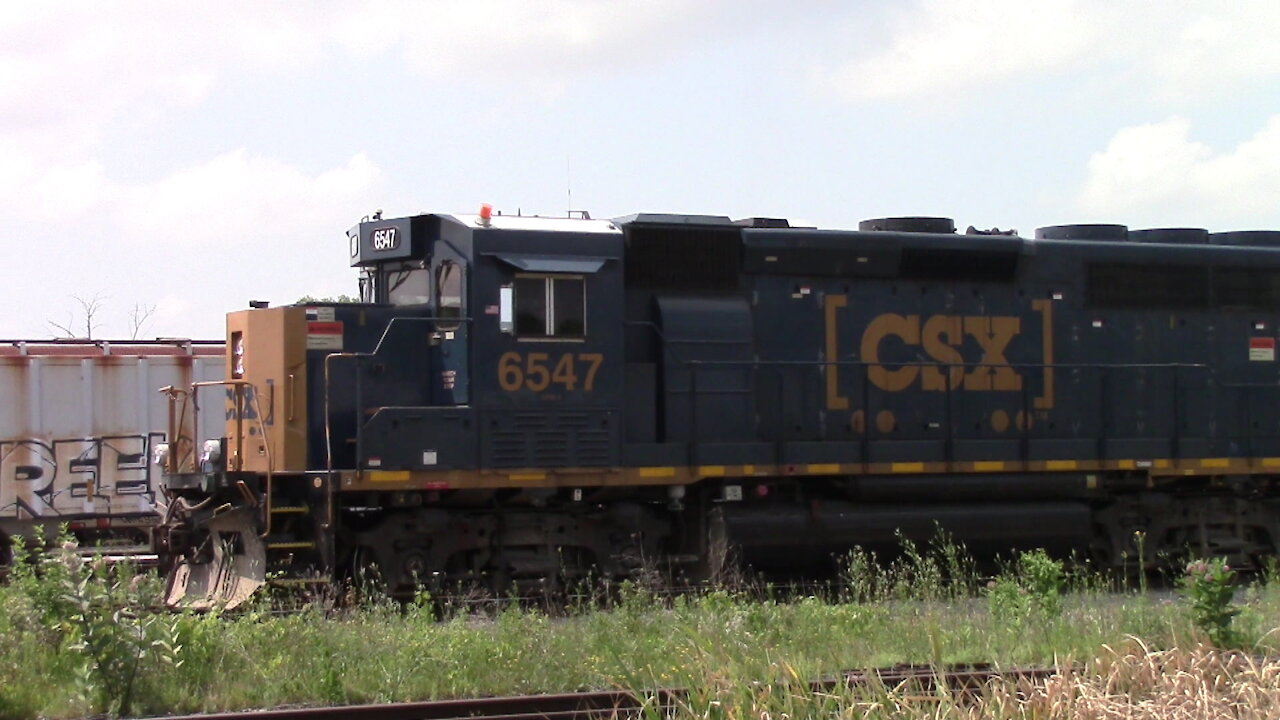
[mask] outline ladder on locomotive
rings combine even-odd
[[[304,476],[276,476],[264,496],[264,518],[267,533],[265,539],[267,580],[270,585],[281,587],[318,586],[329,582],[322,544],[325,508],[316,504],[311,496],[311,478]]]
[[[304,475],[278,475],[273,472],[273,462],[268,449],[266,458],[267,470],[262,479],[263,486],[258,493],[238,482],[245,499],[260,509],[261,535],[265,551],[265,572],[268,583],[275,586],[304,586],[325,584],[329,581],[322,546],[325,507],[316,508],[311,491],[311,478]],[[264,439],[269,437],[270,429],[263,419],[262,409],[256,405],[261,394],[254,392],[244,393],[244,389],[253,389],[250,382],[240,379],[195,383],[191,386],[193,398],[200,386],[224,385],[232,388],[234,396],[232,404],[236,446],[232,457],[243,458],[243,437],[242,424],[246,419],[245,408],[252,402],[258,431]],[[193,402],[193,407],[198,419],[198,402]],[[270,449],[271,443],[268,439],[265,446]]]

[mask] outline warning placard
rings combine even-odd
[[[1276,339],[1268,337],[1254,337],[1249,340],[1249,361],[1274,362],[1275,360]]]
[[[307,323],[307,350],[343,350],[343,322],[319,322],[313,321]]]

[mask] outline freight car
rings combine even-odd
[[[138,559],[154,558],[151,533],[159,523],[163,505],[157,503],[160,473],[150,458],[155,445],[166,441],[167,402],[154,391],[160,384],[183,384],[221,379],[224,364],[222,341],[96,341],[0,340],[0,566],[7,560],[10,537],[48,537],[65,525],[86,550],[101,550]],[[220,435],[225,411],[217,406],[206,412],[205,422]]]
[[[172,563],[170,602],[239,602],[275,571],[282,581],[309,582],[375,569],[392,589],[424,582],[551,583],[590,571],[615,576],[649,563],[698,575],[716,571],[729,548],[755,568],[795,570],[855,545],[874,547],[945,530],[978,553],[1030,546],[1086,554],[1105,565],[1154,561],[1158,553],[1213,552],[1245,566],[1277,552],[1280,419],[1276,342],[1280,313],[1280,233],[1078,225],[1040,228],[1032,239],[997,231],[956,232],[951,219],[923,217],[869,220],[852,232],[793,227],[784,219],[642,214],[606,220],[501,216],[485,209],[478,215],[430,214],[362,222],[348,233],[351,264],[359,269],[362,303],[251,309],[228,316],[227,379],[206,402],[227,402],[226,438],[167,461],[166,489],[179,505],[165,536]]]

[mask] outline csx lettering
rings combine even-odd
[[[922,320],[918,315],[885,314],[876,317],[868,324],[861,341],[861,358],[869,364],[868,379],[880,389],[891,392],[904,390],[919,380],[921,389],[928,391],[943,391],[949,388],[978,391],[1018,391],[1022,389],[1022,377],[1009,366],[1005,354],[1010,342],[1020,331],[1020,318],[1011,316],[959,316],[937,315]],[[919,346],[937,366],[908,365],[890,369],[879,364],[881,344],[891,337],[908,346]],[[974,338],[983,354],[977,364],[967,368],[959,349],[965,337]]]
[[[560,355],[553,361],[549,353],[532,352],[523,357],[518,352],[507,352],[501,356],[498,365],[498,378],[500,387],[507,392],[523,390],[541,392],[557,384],[567,391],[581,390],[588,393],[593,390],[595,377],[602,363],[603,355],[599,353],[566,353]]]
[[[227,405],[226,403],[225,420],[231,421],[237,418],[248,421],[256,421],[258,417],[258,404],[256,398],[255,385],[243,385],[241,386],[229,386],[225,389]],[[269,413],[264,420],[267,425],[273,424]]]

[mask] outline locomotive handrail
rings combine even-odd
[[[1215,368],[1205,363],[946,363],[934,361],[872,361],[851,359],[817,360],[703,360],[682,358],[657,324],[651,321],[626,321],[626,325],[649,328],[657,337],[664,353],[674,363],[689,372],[689,382],[685,389],[671,394],[686,394],[688,399],[688,463],[698,465],[699,411],[697,398],[712,395],[741,393],[739,389],[700,389],[698,379],[699,369],[730,368],[750,368],[753,376],[752,385],[756,385],[755,376],[763,368],[773,368],[778,379],[777,409],[781,412],[784,404],[783,368],[858,368],[862,370],[860,453],[864,460],[869,457],[871,434],[869,368],[933,367],[941,369],[947,378],[955,368],[996,367],[1027,370],[1090,370],[1099,372],[1099,385],[1097,454],[1101,457],[1105,456],[1110,425],[1109,404],[1105,399],[1108,391],[1110,370],[1173,370],[1172,431],[1169,441],[1172,457],[1181,455],[1181,370],[1209,369],[1211,382],[1224,387],[1232,386],[1217,382]],[[955,457],[955,389],[951,382],[945,382],[943,456],[948,463]],[[1030,457],[1032,405],[1028,385],[1024,383],[1020,392],[1021,416],[1026,419],[1019,429],[1019,454],[1024,461]],[[779,421],[773,431],[775,461],[782,464],[787,436],[785,424]],[[1254,447],[1252,425],[1250,419],[1250,447]],[[1252,415],[1251,401],[1246,413]]]
[[[163,469],[166,474],[177,474],[182,466],[181,455],[183,436],[181,432],[182,419],[186,412],[186,405],[190,395],[190,391],[176,388],[172,386],[165,386],[158,390],[168,397],[167,407],[168,411],[167,435],[170,439],[170,450]],[[188,438],[191,445],[192,466],[195,467],[195,459],[194,438]],[[183,404],[175,409],[175,404],[180,396]]]
[[[442,317],[438,316],[416,317],[396,316],[388,322],[373,349],[367,352],[353,352],[331,353],[325,356],[323,393],[326,483],[332,488],[334,475],[330,393],[332,361],[336,359],[351,359],[357,361],[355,390],[356,436],[355,469],[360,470],[363,446],[362,395],[362,374],[359,367],[359,360],[378,355],[397,323],[435,323],[446,321],[455,325],[454,329],[463,325],[470,325],[473,321],[473,317]],[[325,526],[329,527],[333,520],[332,501],[329,500]]]
[[[271,503],[274,465],[271,446],[259,400],[259,394],[251,381],[240,379],[225,379],[221,380],[192,382],[189,395],[192,407],[192,435],[193,459],[195,459],[195,442],[199,435],[199,409],[198,390],[205,387],[224,386],[234,387],[241,398],[241,388],[250,387],[249,400],[252,404],[260,435],[263,439],[263,444],[266,462],[266,471],[264,477],[264,493],[265,497],[263,527],[259,537],[267,537],[271,530]],[[234,405],[236,425],[236,445],[237,471],[242,467],[238,464],[243,462],[243,413],[239,397]],[[248,498],[251,496],[241,480],[237,485],[238,490]],[[162,388],[162,392],[169,389],[172,398],[172,388]]]
[[[662,349],[671,355],[677,362],[684,363],[693,362],[682,359],[671,347],[671,341],[668,341],[660,326],[651,321],[626,320],[623,324],[638,327],[646,327],[652,330],[661,342]]]
[[[782,412],[784,395],[783,370],[790,368],[820,370],[829,366],[861,368],[861,455],[864,463],[868,461],[871,443],[870,430],[870,367],[932,367],[941,369],[946,378],[957,368],[1002,367],[1014,369],[1093,370],[1099,372],[1098,387],[1103,399],[1098,403],[1097,453],[1099,458],[1106,456],[1111,419],[1106,395],[1110,386],[1108,377],[1113,370],[1172,370],[1172,390],[1171,435],[1168,440],[1172,457],[1181,457],[1181,376],[1183,370],[1209,370],[1207,380],[1211,386],[1232,387],[1248,387],[1254,384],[1230,384],[1218,382],[1214,366],[1203,363],[948,363],[925,361],[810,360],[681,360],[675,360],[690,372],[690,381],[685,389],[670,392],[688,395],[689,428],[688,432],[689,462],[696,466],[700,441],[697,398],[715,394],[731,394],[744,392],[738,389],[699,390],[698,371],[719,368],[750,368],[754,374],[762,368],[774,368],[778,379],[778,413]],[[943,461],[952,462],[955,457],[955,418],[952,382],[945,382],[943,396],[945,424],[943,441]],[[1030,400],[1030,383],[1023,383],[1020,392],[1022,413],[1019,429],[1020,457],[1024,462],[1030,458],[1032,404]],[[779,465],[785,464],[783,456],[788,434],[780,416],[772,431],[775,459]],[[1252,424],[1252,399],[1244,411],[1248,414],[1250,452],[1255,446]],[[1255,384],[1264,387],[1280,387],[1274,384]],[[758,436],[762,442],[770,438]]]
[[[169,338],[117,340],[81,338],[55,338],[41,339],[19,338],[0,338],[0,344],[11,345],[80,345],[117,346],[167,345],[178,346],[190,345],[201,346],[226,345],[225,340],[201,340],[169,337]]]
[[[1096,363],[1092,364],[1078,363],[950,363],[923,361],[876,361],[854,360],[687,360],[685,364],[714,365],[808,366],[812,367],[833,365],[848,366],[912,367],[910,366],[959,368],[984,367],[1091,369],[1106,368],[1126,368],[1130,369],[1163,368],[1212,368],[1206,363]]]

